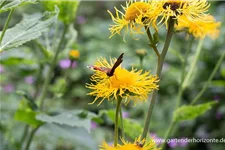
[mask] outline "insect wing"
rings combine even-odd
[[[116,68],[122,63],[123,59],[123,57],[124,53],[122,53],[118,58],[114,65],[113,66],[111,70],[107,75],[109,76],[113,76],[114,73]]]

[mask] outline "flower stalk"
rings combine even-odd
[[[225,52],[224,50],[222,54],[219,59],[220,60],[218,60],[216,65],[209,77],[207,81],[202,89],[195,98],[191,101],[191,105],[192,105],[197,102],[202,95],[204,93],[208,86],[211,82],[217,71],[218,71],[219,67],[223,61],[225,57]]]
[[[180,86],[178,90],[178,94],[177,99],[176,106],[177,108],[180,104],[180,100],[181,101],[184,89],[183,90],[182,86],[185,76],[185,67],[187,63],[187,59],[189,54],[191,50],[194,39],[194,37],[191,37],[190,41],[189,42],[188,48],[185,53],[184,57],[182,57],[182,62],[181,77]]]
[[[193,74],[194,70],[196,67],[197,62],[199,58],[202,48],[202,47],[204,40],[205,39],[201,39],[198,44],[197,49],[195,54],[194,59],[192,63],[189,71],[186,77],[185,78],[183,84],[182,82],[182,87],[181,88],[185,89],[188,85],[188,83],[190,80],[191,75]]]
[[[28,141],[25,147],[25,150],[29,150],[30,145],[32,141],[35,134],[39,128],[41,126],[39,126],[33,129],[32,130],[28,139]]]
[[[125,136],[124,129],[123,120],[122,109],[122,105],[120,108],[120,121],[121,133],[122,133],[121,136],[122,140]]]
[[[156,73],[159,78],[160,78],[163,66],[163,63],[167,52],[173,35],[174,23],[174,21],[171,17],[168,22],[169,25],[168,28],[166,40],[161,54],[158,57],[157,69],[157,73]],[[158,91],[156,90],[154,90],[152,96],[149,107],[147,114],[146,120],[145,121],[144,128],[141,138],[142,140],[146,138],[148,131],[153,110],[154,108],[156,98]],[[151,43],[151,38],[150,41]]]
[[[202,89],[195,98],[191,101],[190,105],[192,105],[197,102],[202,95],[205,91],[207,88],[209,84],[212,80],[219,68],[219,67],[223,61],[225,57],[225,52],[222,53],[224,54],[222,54],[217,62],[215,67],[209,77],[206,83],[205,83],[203,88]],[[168,129],[164,138],[166,140],[168,139],[172,132],[175,127],[179,122],[172,121],[172,123],[170,124]],[[163,149],[165,149],[166,143],[163,143],[162,148]],[[180,92],[182,89],[182,93],[184,89],[182,88],[180,88]],[[177,95],[180,96],[180,99],[177,100],[181,100],[181,96],[183,95]],[[201,44],[202,39],[199,43],[200,46]],[[180,105],[176,105],[177,109],[179,106]],[[198,53],[200,52],[196,52],[196,54]],[[200,47],[199,45],[198,48]],[[195,63],[197,62],[192,62]]]
[[[122,99],[120,98],[118,98],[116,105],[115,121],[114,136],[114,147],[116,147],[118,143],[118,136],[119,122],[119,114],[120,112]]]
[[[161,148],[162,150],[165,149],[166,143],[168,142],[166,142],[168,138],[171,134],[174,128],[177,123],[178,122],[172,121],[166,133],[164,138],[165,140],[166,141],[162,144]]]
[[[11,19],[13,13],[15,9],[11,9],[6,21],[6,22],[3,29],[2,33],[0,37],[0,45],[2,41],[6,31],[8,27],[8,25]],[[1,53],[2,51],[3,50],[0,51]]]
[[[47,91],[52,75],[55,65],[57,61],[58,56],[61,49],[61,46],[63,42],[64,38],[69,26],[65,24],[64,25],[64,29],[59,43],[57,48],[53,59],[49,70],[48,73],[48,74],[44,82],[44,83],[41,93],[39,100],[40,102],[40,107],[42,111],[44,106],[44,101]]]

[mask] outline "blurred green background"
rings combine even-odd
[[[148,40],[145,34],[141,36],[139,40],[135,40],[127,35],[125,43],[122,36],[116,35],[109,40],[110,33],[108,29],[112,21],[106,10],[114,11],[114,5],[118,8],[125,2],[117,1],[81,1],[77,9],[76,17],[72,22],[64,44],[66,47],[60,54],[54,72],[45,102],[45,109],[48,113],[55,114],[66,112],[76,112],[76,110],[87,110],[97,114],[102,110],[109,110],[115,108],[115,104],[111,102],[105,101],[98,107],[97,104],[87,105],[94,100],[94,97],[86,95],[89,91],[85,86],[86,83],[90,83],[90,76],[94,73],[85,66],[92,65],[99,57],[118,57],[123,51],[125,54],[122,66],[128,69],[132,67],[140,68],[140,62],[138,57],[135,52],[138,49],[146,49],[147,53],[143,61],[143,70],[150,70],[155,75],[157,59],[155,53],[148,45]],[[0,82],[1,116],[0,131],[1,149],[8,150],[18,149],[21,145],[21,140],[26,124],[15,120],[14,117],[23,96],[16,94],[17,90],[23,91],[32,97],[39,95],[42,87],[44,78],[48,69],[49,59],[42,52],[37,43],[43,44],[46,48],[49,55],[54,54],[55,46],[59,41],[63,26],[62,22],[58,20],[47,32],[44,32],[40,38],[31,41],[19,47],[0,54]],[[45,124],[38,130],[31,145],[30,149],[55,149],[96,150],[103,140],[109,142],[113,142],[113,121],[106,115],[100,115],[101,121],[91,121],[90,131],[89,133],[82,127],[73,127],[67,126],[62,128],[53,124]],[[187,47],[184,33],[178,33],[173,38],[164,66],[157,103],[155,107],[150,128],[150,132],[160,138],[163,138],[170,122],[175,105],[179,85],[181,62],[178,56],[177,52],[184,53]],[[225,138],[225,100],[225,63],[224,61],[209,87],[201,98],[200,102],[217,101],[220,103],[202,116],[195,120],[182,122],[173,136],[177,138]],[[216,19],[222,23],[220,33],[220,37],[214,41],[208,38],[205,39],[203,49],[196,69],[192,79],[191,86],[186,89],[183,95],[182,104],[188,104],[197,94],[201,89],[208,78],[221,54],[225,49],[224,45],[225,41],[225,19],[224,15],[225,9],[225,3],[221,1],[211,2],[210,12]],[[133,127],[129,132],[128,139],[133,139],[132,135],[141,135],[140,128],[137,123],[144,124],[144,116],[147,111],[148,103],[136,105],[134,108],[132,104],[123,107],[124,117],[128,117],[134,122]],[[24,15],[39,15],[46,11],[43,3],[29,4],[16,8],[9,25],[11,27],[20,22]],[[166,149],[183,149],[192,150],[196,149],[213,150],[223,150],[225,147],[225,143],[190,143],[182,145],[168,145]],[[68,69],[68,54],[71,49],[77,49],[80,53],[80,58],[76,60],[72,69]],[[9,12],[0,13],[0,30],[2,30]],[[161,50],[165,37],[165,28],[160,29],[160,40],[158,46]],[[188,65],[191,61],[198,41],[197,38],[194,42],[192,51],[188,60]],[[67,85],[62,94],[60,89],[66,81]]]

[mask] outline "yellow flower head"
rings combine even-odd
[[[94,74],[91,77],[91,81],[94,83],[88,84],[85,86],[93,91],[87,94],[89,95],[96,96],[95,100],[90,104],[92,104],[98,100],[99,98],[103,99],[99,102],[98,106],[99,105],[101,104],[103,100],[108,99],[108,100],[113,99],[117,100],[119,97],[123,99],[126,103],[126,104],[130,102],[130,100],[134,101],[135,103],[139,101],[146,101],[149,93],[158,88],[157,82],[159,81],[157,76],[154,76],[149,73],[151,72],[147,72],[141,73],[143,72],[142,70],[138,71],[132,68],[131,72],[119,66],[116,69],[113,76],[109,77],[105,72],[103,72],[96,70]],[[117,59],[111,59],[109,64],[105,58],[100,58],[95,64],[96,67],[112,68],[113,65],[116,60]]]
[[[135,1],[128,1],[130,2],[126,3],[126,7],[121,6],[123,7],[124,13],[119,10],[116,8],[115,7],[116,14],[115,18],[109,10],[108,9],[109,15],[110,13],[112,19],[115,24],[113,25],[109,25],[111,26],[109,29],[111,33],[110,39],[113,35],[118,34],[120,35],[122,29],[125,28],[125,32],[124,36],[129,30],[131,34],[136,33],[142,34],[143,32],[141,31],[142,27],[151,25],[150,24],[152,19],[154,18],[150,18],[156,15],[153,15],[153,8],[154,8],[150,1],[146,1],[142,0],[137,2]]]
[[[205,36],[209,36],[210,38],[215,39],[219,36],[219,32],[220,32],[219,28],[221,24],[220,22],[216,22],[213,16],[209,15],[205,15],[203,20],[193,22],[188,19],[187,17],[182,15],[182,16],[179,17],[178,25],[175,26],[176,31],[177,30],[180,30],[187,29],[188,33],[193,35],[194,37],[199,38],[204,38]],[[208,21],[203,21],[206,20]]]
[[[118,144],[118,146],[116,147],[108,145],[106,142],[102,142],[104,143],[100,146],[100,150],[159,150],[159,147],[158,149],[154,141],[155,140],[150,140],[147,142],[145,142],[145,140],[140,141],[140,137],[139,137],[135,139],[134,143],[128,142],[126,142],[123,138],[122,141],[122,145]],[[145,143],[144,145],[141,143]]]
[[[80,52],[77,50],[70,50],[69,55],[71,59],[78,59],[80,56]]]
[[[193,22],[197,20],[202,20],[203,18],[201,17],[205,16],[206,11],[207,12],[210,5],[208,4],[206,0],[162,0],[158,2],[158,9],[160,9],[160,14],[158,15],[162,17],[160,21],[159,20],[159,24],[161,23],[165,23],[167,27],[167,22],[170,17],[171,17],[174,19],[178,19],[179,16],[182,15],[186,16],[189,20]]]

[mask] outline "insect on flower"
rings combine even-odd
[[[124,53],[122,53],[118,58],[116,62],[114,64],[112,68],[99,67],[95,66],[92,65],[88,66],[87,67],[92,69],[101,71],[106,73],[109,77],[113,76],[116,68],[122,63],[123,59],[123,57]]]

